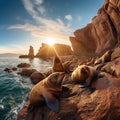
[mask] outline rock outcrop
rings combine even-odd
[[[30,45],[28,57],[30,58],[34,58],[34,48],[31,46]]]
[[[70,46],[62,44],[56,44],[53,46],[52,47],[47,44],[43,43],[42,44],[42,45],[39,50],[37,54],[36,53],[36,57],[44,58],[48,58],[52,57],[57,53],[59,56],[70,55],[73,53]]]
[[[119,45],[120,36],[119,38],[120,32],[120,1],[118,0],[106,0],[104,4],[101,9],[98,10],[98,15],[93,18],[91,23],[89,24],[85,27],[81,29],[75,31],[74,33],[75,37],[70,37],[70,39],[73,49],[75,53],[76,54],[81,56],[84,55],[91,55],[100,54],[111,48],[114,48],[118,43]]]
[[[31,59],[35,57],[34,54],[34,48],[31,46],[30,46],[28,55],[20,55],[19,58],[30,58]]]

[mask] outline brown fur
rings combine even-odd
[[[56,55],[53,60],[53,72],[64,72],[69,73],[71,71],[70,68],[71,62],[67,61],[67,62],[62,63],[61,59]]]
[[[87,84],[88,86],[91,85],[93,79],[97,76],[97,72],[96,69],[90,66],[85,65],[81,65],[77,67],[73,72],[71,76],[72,82],[74,83]]]
[[[31,91],[29,96],[30,104],[31,105],[37,105],[42,99],[43,101],[43,97],[45,93],[46,95],[50,93],[51,94],[54,96],[59,96],[62,90],[61,83],[62,85],[62,81],[65,75],[63,72],[56,72],[52,74],[48,76],[48,77],[41,81],[33,87]]]
[[[64,71],[62,63],[59,57],[57,56],[55,56],[53,62],[53,72],[63,72]]]

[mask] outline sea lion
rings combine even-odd
[[[63,72],[64,70],[61,59],[56,55],[53,60],[53,72]]]
[[[59,110],[59,103],[57,98],[60,94],[62,90],[62,81],[64,78],[65,77],[65,73],[61,72],[55,72],[53,73],[43,80],[41,81],[33,87],[31,91],[29,96],[30,104],[28,108],[28,112],[30,108],[31,110],[31,107],[33,107],[37,105],[42,101],[44,100],[49,108],[56,112],[60,111]]]
[[[85,65],[81,65],[77,67],[72,73],[71,78],[73,83],[78,83],[82,86],[80,87],[87,87],[91,85],[92,82],[96,77],[97,79],[98,73],[95,68],[90,66]]]
[[[71,64],[71,62],[67,61],[63,63],[62,62],[64,72],[68,73],[72,71],[70,68]]]
[[[111,60],[111,55],[113,51],[114,50],[108,50],[108,51],[104,53],[101,57],[96,60],[95,60],[94,64],[96,65],[97,64],[108,62]]]
[[[64,72],[68,73],[71,72],[70,68],[71,62],[67,61],[63,63],[62,62],[60,58],[59,59],[58,55],[56,55],[53,60],[53,68],[52,66],[53,72]]]

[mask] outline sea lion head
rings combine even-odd
[[[49,84],[52,84],[53,86],[60,87],[65,76],[65,73],[63,72],[55,72],[51,74],[48,79]]]
[[[89,70],[88,66],[84,65],[80,65],[82,66],[78,66],[73,72],[71,76],[72,82],[77,83],[84,83],[87,78],[88,78],[90,70],[89,72]]]

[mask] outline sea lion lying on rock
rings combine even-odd
[[[97,64],[108,62],[111,60],[111,55],[113,51],[114,50],[108,50],[108,51],[104,53],[101,57],[96,60],[95,60],[94,64],[96,65]]]
[[[78,83],[82,86],[80,87],[87,87],[91,85],[92,81],[98,77],[98,73],[95,68],[90,66],[85,65],[81,65],[79,66],[72,72],[71,79],[72,79],[72,83]]]
[[[71,72],[70,68],[71,62],[67,61],[63,63],[62,62],[60,58],[56,55],[53,60],[53,72],[64,72],[68,73]]]
[[[56,55],[53,60],[53,72],[63,72],[64,71],[61,59]]]
[[[33,87],[31,91],[29,96],[30,104],[28,108],[28,111],[33,107],[40,104],[40,102],[44,102],[42,101],[44,100],[49,108],[56,112],[60,111],[59,110],[59,102],[57,98],[60,94],[62,90],[62,80],[64,79],[65,75],[65,73],[61,72],[55,72],[53,73],[43,80],[41,81]]]

